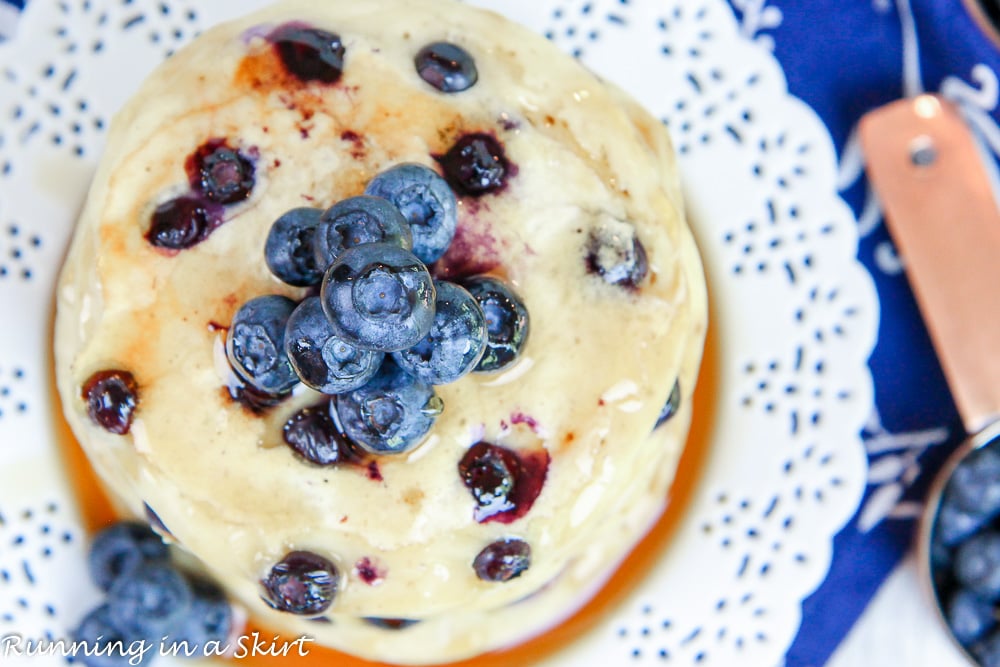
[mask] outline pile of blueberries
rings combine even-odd
[[[968,454],[956,467],[944,491],[931,536],[931,566],[935,592],[954,636],[963,647],[985,667],[1000,667],[1000,530],[1000,442],[994,441]]]
[[[457,201],[447,182],[435,171],[421,164],[403,163],[378,174],[368,183],[364,194],[343,200],[328,209],[299,208],[286,212],[271,227],[265,246],[265,259],[273,275],[289,285],[312,288],[300,303],[281,295],[263,295],[246,302],[235,314],[227,335],[226,354],[237,376],[254,392],[277,400],[287,395],[300,383],[331,397],[331,416],[349,440],[374,455],[407,452],[420,442],[444,407],[432,386],[450,383],[472,371],[493,372],[514,363],[528,336],[528,313],[521,299],[505,282],[491,276],[475,276],[460,284],[434,279],[428,267],[444,255],[457,228]]]
[[[137,664],[135,654],[129,655],[129,649],[141,641],[148,648],[142,655],[141,664],[146,664],[162,651],[181,657],[199,657],[224,649],[233,625],[232,608],[223,592],[208,580],[184,573],[171,563],[167,546],[148,524],[127,521],[110,525],[95,536],[88,558],[89,573],[94,584],[107,593],[106,601],[88,614],[76,629],[74,639],[85,644],[93,655],[79,654],[86,667],[120,667]]]

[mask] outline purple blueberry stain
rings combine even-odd
[[[461,480],[476,502],[472,517],[479,523],[495,522],[509,524],[525,515],[533,505],[544,485],[550,460],[548,452],[544,449],[519,452],[487,442],[480,442],[469,448],[458,464],[458,470]]]
[[[386,570],[370,557],[363,557],[357,561],[354,567],[353,572],[361,581],[370,586],[378,585],[383,581],[387,574]]]

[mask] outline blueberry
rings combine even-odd
[[[243,305],[235,314],[227,335],[227,355],[234,370],[240,378],[252,387],[269,395],[280,395],[288,392],[298,383],[298,378],[287,357],[285,350],[285,329],[287,321],[295,308],[295,302],[286,297],[278,295],[267,295],[252,299]]]
[[[529,319],[528,312],[521,298],[505,283],[492,277],[481,277],[471,279],[464,284],[479,303],[485,313],[488,339],[484,355],[475,370],[480,371],[495,371],[506,367],[516,359],[528,338],[529,328]]]
[[[191,609],[181,623],[178,630],[170,635],[169,639],[179,645],[186,641],[188,650],[194,650],[193,655],[204,655],[204,645],[209,642],[217,642],[224,643],[233,628],[233,613],[231,604],[222,590],[212,582],[202,577],[188,577],[188,583],[192,593]]]
[[[89,612],[73,633],[73,640],[83,646],[87,646],[90,650],[78,652],[79,658],[86,667],[132,667],[149,663],[157,653],[153,650],[147,650],[140,655],[139,651],[150,638],[122,630],[114,623],[109,604],[104,604]]]
[[[972,452],[956,466],[945,492],[945,497],[958,508],[974,515],[994,517],[1000,512],[1000,455],[991,447],[986,446]]]
[[[296,286],[306,286],[317,285],[321,281],[325,266],[319,266],[317,262],[314,241],[323,211],[315,208],[296,208],[285,213],[271,226],[265,245],[265,260],[272,273],[286,283]]]
[[[383,353],[358,348],[336,333],[324,311],[320,297],[308,297],[300,303],[289,318],[286,326],[285,339],[286,352],[295,371],[304,384],[324,394],[338,394],[358,388],[368,382],[378,370],[384,357]]]
[[[332,419],[329,405],[324,405],[304,408],[288,419],[283,428],[283,436],[286,443],[299,455],[310,462],[319,465],[329,465],[358,461],[358,457]]]
[[[935,526],[935,538],[941,541],[945,546],[954,546],[975,533],[988,522],[989,517],[983,515],[971,514],[955,507],[949,498],[945,497],[937,514]]]
[[[328,270],[323,281],[321,295],[324,310],[339,335],[358,347],[387,352],[403,349],[414,345],[429,332],[434,320],[435,287],[426,266],[410,252],[398,246],[385,243],[370,243],[347,249]]]
[[[275,609],[298,615],[311,616],[320,614],[331,605],[338,591],[340,575],[335,565],[327,559],[317,554],[306,551],[294,551],[287,554],[281,561],[274,565],[268,574],[261,582],[264,590],[264,600]]]
[[[255,171],[252,161],[237,150],[227,145],[224,140],[214,139],[202,145],[189,157],[188,166],[190,184],[193,190],[200,193],[209,200],[221,204],[231,204],[244,200],[250,195],[255,183]]]
[[[152,531],[163,537],[173,538],[172,534],[164,523],[162,519],[148,503],[144,502],[144,513]]]
[[[977,659],[980,667],[1000,667],[1000,629],[988,635],[985,639],[973,645],[970,650]]]
[[[514,509],[514,489],[521,471],[520,461],[512,451],[490,443],[480,442],[470,447],[458,464],[459,473],[463,483],[473,496],[477,504],[476,516],[478,520]]]
[[[127,632],[152,639],[171,634],[178,629],[190,611],[193,597],[188,582],[174,567],[164,562],[145,564],[117,578],[108,593],[111,618],[115,625]]]
[[[146,240],[155,247],[170,251],[187,249],[203,241],[223,221],[220,207],[199,197],[182,196],[167,201],[157,207],[152,215],[150,227],[145,236]]]
[[[1000,600],[1000,534],[993,532],[983,532],[972,537],[958,547],[955,558],[955,577],[965,587],[983,597],[992,600]]]
[[[102,530],[95,536],[88,555],[88,568],[92,580],[97,587],[105,591],[109,590],[118,578],[133,571],[146,563],[165,562],[169,556],[168,548],[161,538],[146,524],[137,522],[127,521],[114,524]]]
[[[107,370],[96,372],[87,379],[82,388],[82,398],[86,403],[89,417],[95,424],[116,435],[124,435],[130,432],[134,412],[138,403],[138,389],[134,378],[130,372],[122,370]]]
[[[344,65],[345,48],[339,35],[297,23],[287,23],[278,27],[268,35],[268,39],[273,45],[278,55],[288,72],[303,82],[335,83],[341,76]]]
[[[485,352],[487,337],[485,316],[480,305],[468,291],[452,283],[437,280],[434,322],[428,334],[412,347],[392,353],[394,359],[400,367],[423,382],[432,385],[446,384],[455,381],[475,368]]]
[[[630,289],[636,289],[648,273],[648,261],[644,246],[638,238],[632,225],[605,216],[605,220],[591,231],[587,247],[586,264],[589,271],[602,277],[607,283]]]
[[[653,429],[658,428],[668,421],[676,414],[680,406],[681,398],[679,380],[675,380],[674,384],[666,402],[661,410]]]
[[[477,82],[478,74],[474,60],[466,50],[455,44],[448,42],[436,42],[423,47],[418,53],[414,61],[417,72],[422,79],[438,90],[448,93],[461,92],[471,87]]]
[[[325,271],[345,250],[362,244],[377,243],[389,243],[408,250],[413,246],[412,232],[403,215],[388,201],[379,197],[364,195],[342,200],[323,213],[315,238],[315,248],[317,263]]]
[[[441,409],[441,404],[432,387],[421,382],[399,368],[391,359],[387,358],[377,374],[369,383],[357,390],[336,396],[334,409],[345,434],[354,443],[373,454],[392,454],[406,452],[417,446],[433,424]]]
[[[375,627],[388,630],[402,630],[417,624],[418,620],[399,618],[369,617],[362,617],[362,620]]]
[[[967,646],[979,639],[996,624],[993,603],[980,597],[971,591],[960,589],[952,596],[947,605],[946,614],[950,628],[960,643]]]
[[[482,550],[474,559],[473,567],[479,579],[484,581],[500,583],[508,581],[519,576],[531,566],[531,549],[529,544],[521,539],[510,538],[493,542]]]
[[[445,180],[430,168],[416,163],[405,163],[393,167],[379,174],[369,182],[364,194],[386,199],[398,209],[409,224],[413,239],[413,252],[424,264],[431,264],[443,255],[454,237],[457,226],[457,205],[455,196]]]
[[[503,147],[494,136],[484,133],[471,133],[463,136],[442,156],[438,159],[449,182],[460,192],[475,197],[502,189],[510,169]]]

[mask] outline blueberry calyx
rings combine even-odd
[[[345,434],[352,442],[374,455],[407,453],[420,444],[441,411],[442,404],[431,386],[424,384],[401,369],[388,356],[376,376],[364,386],[354,391],[338,395],[333,403],[335,412]]]
[[[413,376],[428,384],[439,385],[454,382],[471,371],[477,366],[486,350],[487,339],[486,316],[478,302],[468,291],[452,283],[437,280],[434,322],[427,335],[410,348],[392,353],[397,364]]]
[[[321,296],[324,310],[337,333],[352,344],[364,349],[387,352],[404,349],[415,344],[429,332],[434,320],[435,287],[426,266],[409,251],[389,243],[368,243],[346,249],[326,272],[322,285]]]
[[[289,392],[299,380],[288,359],[285,349],[285,330],[287,321],[295,307],[295,302],[281,295],[265,295],[246,302],[236,313],[228,332],[226,349],[228,358],[236,374],[251,387],[270,395],[281,395]]]
[[[385,199],[398,209],[408,223],[412,236],[412,251],[424,264],[431,264],[443,255],[454,237],[457,227],[457,205],[455,196],[445,180],[429,167],[414,163],[402,163],[382,172],[373,178],[366,187],[365,194]]]
[[[342,200],[322,214],[314,241],[317,265],[325,270],[348,249],[369,243],[387,243],[409,250],[413,245],[413,235],[405,218],[391,203],[379,197],[363,195]]]
[[[319,209],[309,208],[296,208],[285,213],[276,220],[269,231],[265,246],[265,259],[269,269],[277,278],[290,285],[302,287],[316,285],[321,281],[325,267],[318,265],[315,248],[315,237],[323,211]]]
[[[303,383],[319,392],[332,395],[356,389],[368,382],[378,370],[382,362],[383,353],[357,347],[336,332],[326,315],[320,297],[308,297],[297,306],[288,319],[285,332],[285,348],[292,367]]]

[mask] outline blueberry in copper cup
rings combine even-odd
[[[930,492],[927,509],[919,533],[919,560],[939,618],[956,644],[974,661],[982,665],[1000,664],[1000,632],[997,621],[1000,616],[1000,422],[996,422],[956,449],[939,473]]]

